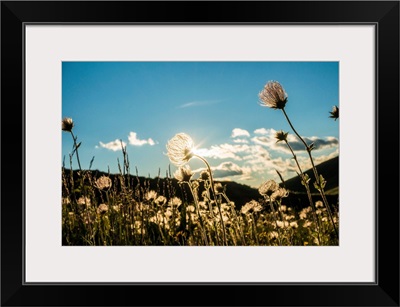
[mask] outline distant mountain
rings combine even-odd
[[[335,157],[320,164],[316,165],[317,170],[319,175],[322,175],[326,181],[326,185],[325,188],[326,194],[333,195],[338,195],[339,191],[338,189],[339,185],[339,157]],[[305,192],[305,188],[302,184],[299,176],[294,177],[284,181],[286,188],[294,192]],[[311,178],[310,183],[310,188],[312,193],[320,193],[314,187],[313,182],[315,182],[315,178],[312,168],[304,172],[306,174]]]
[[[146,191],[153,190],[162,195],[166,196],[167,198],[176,196],[182,199],[186,199],[191,202],[193,199],[187,184],[179,184],[175,178],[152,178],[133,175],[125,176],[125,184],[129,184],[132,188],[140,187],[141,193]],[[262,196],[258,193],[258,189],[255,189],[249,186],[229,181],[215,181],[223,184],[226,190],[226,194],[229,198],[229,200],[234,202],[237,208],[239,208],[251,200],[257,200]],[[109,174],[105,172],[97,170],[90,170],[90,175],[94,181],[95,180],[103,175],[109,176],[117,190],[120,191],[121,187],[119,178],[120,174]],[[78,183],[78,173],[75,169],[73,172],[74,181]],[[199,185],[199,198],[204,190],[203,183]],[[70,176],[70,169],[65,169],[66,177]],[[88,180],[85,180],[85,184],[89,184]]]
[[[154,190],[167,197],[177,196],[181,198],[185,198],[189,201],[193,200],[187,185],[180,185],[175,178],[150,178],[131,175],[125,180],[133,187],[140,186],[142,191],[149,190]],[[319,174],[323,175],[327,183],[325,189],[329,203],[336,204],[338,200],[339,158],[337,157],[322,163],[316,166]],[[249,186],[230,181],[216,181],[222,183],[226,188],[226,193],[230,201],[235,202],[236,207],[240,208],[246,203],[252,200],[258,200],[262,198],[257,189]],[[286,180],[280,185],[285,186],[290,192],[289,197],[284,199],[283,203],[296,208],[301,208],[309,205],[305,188],[301,183],[300,178],[297,176]],[[110,174],[96,170],[90,171],[93,178],[98,178],[103,175],[109,176],[119,190],[119,182],[116,174]],[[314,188],[313,183],[315,181],[312,169],[305,171],[311,179],[310,186],[314,201],[321,199],[317,190]],[[203,185],[201,184],[199,189],[200,195],[203,190]],[[74,171],[75,180],[77,180],[77,172]],[[65,170],[69,177],[70,170]]]

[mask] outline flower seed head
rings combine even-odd
[[[287,197],[289,195],[289,191],[284,188],[279,187],[276,191],[272,193],[271,198],[274,202],[276,200],[280,200],[284,197]]]
[[[105,190],[109,189],[112,185],[112,181],[109,177],[102,175],[104,176],[102,176],[96,180],[95,184],[98,189],[101,190]]]
[[[241,212],[242,214],[246,214],[255,212],[259,212],[263,209],[262,205],[257,202],[258,201],[252,200],[248,202],[243,206],[242,205]]]
[[[148,191],[146,194],[145,192],[144,198],[149,201],[152,201],[156,199],[157,197],[157,192],[153,190]]]
[[[280,83],[276,81],[269,81],[264,87],[262,91],[259,93],[259,97],[261,106],[264,106],[269,107],[275,109],[283,109],[285,106],[287,102],[288,96],[284,89]]]
[[[74,125],[72,118],[64,118],[62,121],[62,130],[67,132],[71,132]]]
[[[277,143],[281,141],[285,141],[286,143],[288,132],[286,132],[286,133],[281,130],[281,131],[276,132],[275,137],[277,139]]]
[[[108,206],[105,204],[100,204],[97,209],[97,213],[99,214],[103,214],[107,212],[108,210]]]
[[[179,169],[175,171],[174,176],[179,182],[189,182],[193,174],[193,173],[188,165],[183,166],[179,167]]]
[[[206,181],[210,179],[210,175],[208,171],[206,170],[205,170],[201,172],[200,175],[200,180]]]
[[[218,182],[219,183],[215,183],[214,185],[214,189],[217,194],[220,194],[225,192],[225,190],[224,192],[225,188],[222,184]]]
[[[182,203],[181,199],[177,197],[173,197],[169,202],[169,205],[172,207],[178,208]]]
[[[161,195],[159,196],[155,199],[155,203],[160,206],[166,205],[165,204],[167,201],[166,197],[165,197]]]
[[[280,188],[278,183],[277,183],[273,180],[268,180],[261,185],[259,189],[259,192],[261,195],[269,197]]]
[[[81,196],[77,201],[78,205],[87,205],[85,206],[89,207],[91,206],[91,202],[90,198]]]
[[[337,118],[338,120],[339,116],[339,108],[337,106],[333,106],[332,111],[328,113],[332,114],[330,116],[330,118],[332,118],[336,121]]]
[[[175,165],[179,167],[183,165],[189,161],[193,156],[194,143],[192,139],[186,133],[180,133],[175,135],[172,139],[169,140],[166,146],[167,150],[167,154],[171,162]]]

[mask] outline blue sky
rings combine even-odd
[[[294,148],[304,170],[309,169],[310,165],[303,148],[295,137],[281,110],[275,110],[259,105],[258,94],[269,80],[275,80],[281,83],[288,95],[288,101],[285,108],[294,126],[301,135],[318,145],[313,154],[317,164],[338,155],[339,141],[339,122],[328,117],[334,105],[339,106],[339,62],[62,62],[62,117],[71,117],[74,122],[74,133],[82,143],[79,149],[82,168],[88,169],[90,161],[94,156],[92,168],[113,173],[118,173],[117,158],[123,161],[119,143],[120,138],[126,145],[132,173],[137,166],[139,176],[165,177],[169,166],[173,173],[176,169],[165,154],[167,142],[177,133],[184,132],[194,140],[199,154],[207,159],[214,171],[216,179],[234,181],[257,188],[266,179],[279,180],[275,171],[280,170],[286,180],[295,176],[294,161],[284,144],[275,142],[274,135],[279,129],[289,133],[288,139]],[[72,139],[68,132],[62,132],[62,154],[69,169],[69,155],[72,150]],[[199,171],[205,166],[198,160],[193,159],[188,163],[193,170]],[[78,167],[74,158],[73,169]]]

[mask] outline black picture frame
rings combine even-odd
[[[80,1],[1,1],[1,217],[1,306],[213,306],[399,306],[399,98],[399,1]],[[128,23],[203,24],[208,23],[221,24],[371,24],[376,26],[376,139],[376,241],[376,282],[372,284],[332,283],[311,284],[291,283],[264,284],[260,283],[239,284],[198,283],[146,284],[25,284],[23,275],[24,269],[23,211],[25,199],[24,154],[25,135],[24,124],[24,24],[33,22],[46,24],[57,23]]]

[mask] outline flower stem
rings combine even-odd
[[[188,185],[192,194],[198,215],[201,231],[203,235],[204,242],[206,246],[208,245],[207,236],[207,234],[206,234],[202,218],[200,212],[200,210],[197,197],[194,192],[193,188],[190,182],[187,182]]]
[[[313,215],[315,223],[316,223],[318,238],[319,243],[321,242],[320,237],[320,230],[321,228],[320,221],[316,214],[316,210],[312,199],[311,193],[308,182],[305,181],[305,177],[303,172],[301,168],[297,159],[297,156],[295,155],[293,150],[287,140],[285,140],[286,145],[287,145],[291,152],[298,168],[300,173],[301,180],[302,180],[305,186],[310,205],[313,211]]]
[[[210,182],[211,188],[213,195],[215,201],[216,201],[220,216],[223,232],[224,245],[227,245],[226,231],[225,226],[223,220],[220,204],[217,200],[216,194],[214,186],[214,182],[212,173],[211,168],[208,162],[202,157],[198,155],[194,154],[192,155],[195,157],[196,157],[205,163],[208,169],[210,177]]]
[[[282,111],[289,124],[293,131],[300,140],[304,145],[305,147],[311,162],[314,175],[319,189],[318,189],[323,200],[325,207],[326,207],[336,235],[338,239],[339,237],[338,231],[337,229],[327,200],[326,197],[324,190],[320,183],[320,178],[314,163],[311,153],[311,148],[298,133],[294,127],[293,126],[284,108],[281,108]]]
[[[78,165],[81,172],[82,170],[79,157],[78,151],[78,147],[76,142],[76,138],[73,133],[71,130],[70,132],[74,142],[74,149],[76,153]]]
[[[237,215],[236,212],[235,208],[233,206],[229,206],[231,207],[232,214],[236,222],[238,231],[241,239],[243,243],[242,244],[246,245],[245,243],[245,239],[244,235],[240,226],[239,220]],[[223,198],[224,197],[228,204],[232,203],[231,202],[228,197],[225,193],[222,193]]]
[[[255,221],[255,217],[253,213],[251,213],[252,224],[253,228],[253,232],[254,236],[257,246],[259,246],[258,236],[257,229]]]
[[[85,202],[85,208],[87,217],[90,222],[90,218],[87,204],[87,195],[86,190],[84,186],[84,176],[85,176],[82,172],[82,170],[79,157],[78,148],[79,146],[76,142],[77,138],[74,134],[72,130],[70,132],[73,139],[74,145],[74,150],[76,153],[77,160],[80,172],[81,172],[80,177],[80,186],[83,191]],[[89,231],[93,236],[92,227],[89,221]],[[71,172],[73,171],[71,166]]]
[[[281,245],[282,241],[281,236],[281,232],[278,225],[277,221],[276,214],[275,210],[273,206],[272,200],[273,199],[269,198],[269,203],[272,213],[274,220],[276,225],[277,231],[279,235],[278,237],[279,245]],[[282,221],[282,222],[284,226],[284,221]]]

